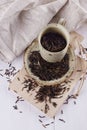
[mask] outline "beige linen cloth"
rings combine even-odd
[[[0,59],[9,62],[11,61],[22,53],[31,42],[37,37],[41,30],[42,29],[51,21],[52,22],[58,22],[59,19],[62,18],[65,20],[66,20],[66,26],[69,31],[71,31],[78,28],[79,27],[87,20],[87,0],[0,0]]]

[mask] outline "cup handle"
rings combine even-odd
[[[59,19],[58,24],[60,24],[64,26],[66,25],[66,20],[64,18],[60,18],[60,21]]]

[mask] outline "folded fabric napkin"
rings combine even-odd
[[[10,62],[11,61],[16,57],[20,55],[33,40],[37,37],[41,30],[42,29],[51,21],[52,22],[59,22],[57,21],[61,18],[63,18],[67,21],[66,26],[68,29],[70,31],[76,28],[78,26],[76,25],[81,25],[83,22],[87,20],[87,12],[84,2],[85,4],[86,0],[24,0],[1,0],[0,3],[0,57],[2,60]],[[52,19],[53,17],[53,21]]]

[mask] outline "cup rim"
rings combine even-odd
[[[41,32],[38,37],[39,46],[43,48],[45,51],[50,53],[51,54],[58,54],[64,51],[68,46],[70,41],[70,37],[69,33],[66,28],[62,25],[58,23],[59,24],[50,23],[52,24],[48,24]],[[60,51],[54,52],[48,50],[43,47],[40,41],[42,36],[47,29],[49,29],[50,28],[62,28],[63,29],[62,33],[63,31],[67,33],[66,34],[68,37],[66,41],[67,43],[66,44],[65,48]],[[68,41],[69,42],[67,42],[67,41]]]

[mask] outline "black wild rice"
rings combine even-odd
[[[39,119],[39,123],[40,121],[42,124],[43,121]]]
[[[51,80],[60,78],[65,74],[66,74],[69,69],[69,56],[67,53],[61,62],[51,63],[48,62],[43,59],[38,51],[33,51],[29,57],[29,64],[30,62],[29,67],[30,68],[32,73],[38,77],[40,77],[38,78],[45,81],[49,81]]]
[[[63,50],[66,46],[66,41],[62,35],[56,32],[48,32],[42,36],[41,41],[42,46],[47,50],[53,52],[57,52]]]
[[[37,93],[35,97],[35,101],[36,100],[39,102],[45,102],[45,108],[44,112],[47,113],[49,109],[49,105],[47,104],[48,100],[50,104],[51,102],[54,107],[58,106],[57,105],[56,102],[52,102],[51,100],[57,98],[62,98],[62,96],[66,90],[66,87],[61,87],[61,84],[59,87],[58,85],[52,86],[48,86],[44,85],[46,86],[41,86],[39,90],[38,89]]]
[[[41,118],[45,118],[45,116],[38,115],[40,116],[37,117]]]
[[[76,101],[74,101],[75,106],[76,105]]]
[[[12,107],[16,110],[18,110],[18,109],[17,105],[16,105]]]
[[[19,111],[19,113],[24,113],[21,111]]]
[[[70,99],[76,99],[76,96],[72,95],[68,95],[68,96],[64,104],[68,104]]]
[[[17,103],[20,101],[24,101],[22,97],[17,96],[17,100],[14,102]]]
[[[61,110],[61,114],[63,114],[63,110]]]
[[[29,90],[30,92],[32,89],[32,92],[35,88],[36,86],[37,88],[37,82],[36,84],[35,80],[31,79],[27,78],[29,79],[25,78],[24,77],[24,82],[21,84],[24,84],[24,88],[23,86],[22,91],[25,89],[28,89],[26,90],[29,94]]]
[[[61,122],[65,123],[65,120],[61,119],[58,120],[63,121]]]

